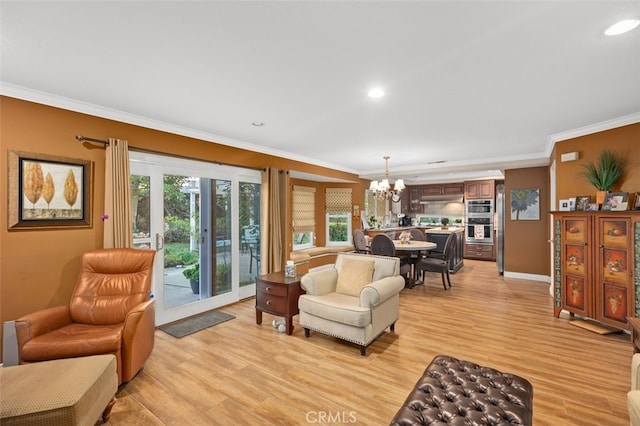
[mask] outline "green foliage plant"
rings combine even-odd
[[[183,274],[187,279],[192,280],[199,280],[199,264],[197,264],[192,268],[190,268],[183,270]]]
[[[624,156],[610,149],[604,149],[600,154],[596,162],[590,162],[584,165],[585,170],[583,174],[590,184],[600,191],[608,191],[618,180],[624,174],[626,162]]]
[[[441,222],[442,225],[447,226],[449,223],[449,219],[445,217],[443,217],[440,222]]]

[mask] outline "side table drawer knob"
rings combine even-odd
[[[266,305],[270,305],[271,303],[270,299],[269,301],[268,299],[266,302]]]
[[[265,290],[266,291],[268,292],[271,291],[271,287],[266,287]]]

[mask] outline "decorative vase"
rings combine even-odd
[[[596,203],[599,204],[604,204],[605,199],[608,192],[609,191],[597,191],[596,196]]]

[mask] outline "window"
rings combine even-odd
[[[327,188],[325,196],[326,206],[326,246],[345,246],[351,244],[352,224],[351,220],[352,198],[352,193],[351,188]]]
[[[292,196],[292,206],[293,226],[294,234],[293,249],[296,250],[313,247],[315,244],[314,238],[315,228],[315,188],[294,185]]]

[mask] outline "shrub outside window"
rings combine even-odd
[[[351,216],[349,211],[345,213],[327,213],[326,218],[327,227],[326,244],[328,246],[345,246],[351,244]]]

